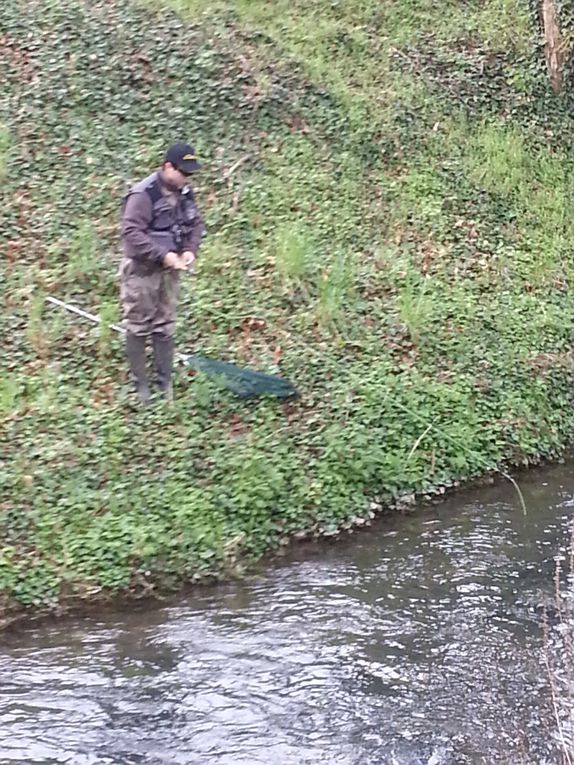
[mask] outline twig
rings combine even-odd
[[[251,159],[251,155],[245,155],[245,156],[235,161],[228,169],[224,171],[223,176],[223,181],[228,181],[234,172],[242,165],[246,162]]]
[[[496,471],[505,478],[512,483],[519,497],[524,515],[527,515],[527,509],[523,495],[521,491],[517,482],[512,477],[502,470],[497,468]]]
[[[557,691],[555,683],[555,675],[552,670],[549,653],[549,645],[548,622],[546,609],[544,606],[543,619],[544,653],[543,651],[544,662],[549,681],[553,711],[557,727],[558,736],[562,747],[563,761],[566,765],[572,765],[572,761],[568,744],[567,744],[564,730],[560,714],[560,708]]]
[[[418,437],[413,446],[406,460],[409,461],[421,442],[428,433],[433,427],[433,423],[431,423],[422,434]]]
[[[395,54],[399,56],[405,60],[412,68],[416,72],[414,73],[421,74],[417,63],[412,60],[409,56],[399,49],[392,46],[389,50],[390,54]]]

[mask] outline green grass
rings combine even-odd
[[[429,494],[486,472],[559,454],[570,441],[574,418],[571,402],[571,219],[568,208],[573,184],[569,103],[552,98],[538,54],[534,25],[517,1],[453,3],[407,2],[199,2],[155,3],[34,0],[25,28],[16,2],[0,9],[6,43],[0,53],[0,71],[9,98],[0,102],[0,148],[8,196],[1,296],[0,446],[6,456],[0,466],[0,586],[5,610],[176,588],[183,582],[234,574],[297,534],[331,532],[408,493]],[[154,169],[166,144],[182,137],[195,141],[204,167],[196,190],[209,230],[194,274],[183,281],[177,346],[291,378],[303,394],[297,403],[241,403],[201,376],[177,375],[175,408],[140,412],[129,406],[121,337],[45,305],[49,293],[117,322],[120,199],[130,183]]]

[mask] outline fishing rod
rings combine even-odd
[[[452,436],[439,427],[433,422],[429,423],[417,412],[411,409],[395,399],[394,404],[400,409],[422,425],[426,426],[424,431],[416,440],[406,460],[410,459],[429,432],[433,431],[450,442],[450,443],[461,451],[481,462],[485,470],[497,473],[510,482],[515,490],[519,499],[524,516],[528,513],[525,500],[522,492],[516,480],[500,467],[493,466],[478,452],[467,446],[463,442]],[[306,344],[307,350],[317,356],[315,349]]]

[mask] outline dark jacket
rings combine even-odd
[[[123,200],[122,209],[122,223],[121,227],[124,255],[140,264],[143,271],[149,273],[163,267],[163,258],[168,251],[182,252],[189,250],[197,254],[204,232],[203,220],[196,205],[192,189],[188,185],[179,191],[168,190],[161,181],[160,171],[156,172],[134,185]]]

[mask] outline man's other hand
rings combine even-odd
[[[185,264],[186,268],[190,268],[194,262],[195,260],[195,256],[193,252],[189,251],[184,251],[182,255],[183,260]]]
[[[163,261],[164,266],[176,270],[187,270],[188,267],[184,259],[184,256],[172,251],[170,251],[165,254]]]

